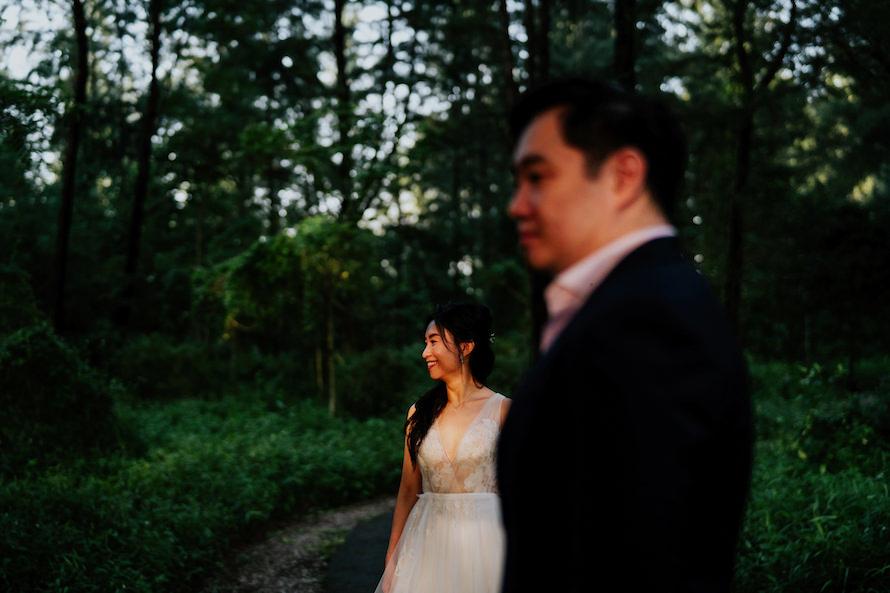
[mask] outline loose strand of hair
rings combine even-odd
[[[447,392],[444,382],[440,382],[428,391],[416,402],[414,414],[406,421],[407,443],[408,452],[412,463],[412,467],[417,468],[419,449],[421,444],[433,423],[444,408],[447,402]]]

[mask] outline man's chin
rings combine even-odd
[[[528,265],[536,271],[547,272],[550,270],[552,263],[544,254],[530,249],[525,249],[525,259]]]

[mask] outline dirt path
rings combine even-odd
[[[368,576],[382,569],[382,556],[385,551],[386,539],[380,539],[388,534],[388,518],[381,515],[390,515],[395,502],[391,497],[322,513],[277,530],[266,539],[234,551],[225,563],[225,570],[201,588],[201,593],[336,593],[346,587],[366,590],[371,593],[376,582],[367,588]],[[336,574],[329,574],[329,565],[336,568]],[[363,524],[368,524],[364,529],[352,530]]]

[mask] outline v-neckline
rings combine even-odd
[[[454,452],[454,457],[449,457],[441,432],[440,424],[437,417],[435,421],[438,439],[443,453],[447,461],[452,465],[456,459],[463,441],[467,434],[479,418],[484,410],[489,404],[491,399],[495,397],[496,393],[492,393],[483,404],[470,422],[457,442]]]

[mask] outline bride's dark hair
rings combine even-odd
[[[487,306],[471,302],[459,302],[437,307],[434,313],[427,319],[426,326],[433,322],[444,342],[446,329],[454,339],[454,345],[444,344],[450,349],[458,349],[462,343],[474,342],[474,347],[465,360],[475,384],[480,387],[491,373],[495,359],[491,344],[492,331],[492,314]],[[415,413],[406,421],[407,441],[408,450],[413,466],[417,467],[417,458],[420,446],[432,424],[447,404],[446,384],[440,381],[415,403]]]

